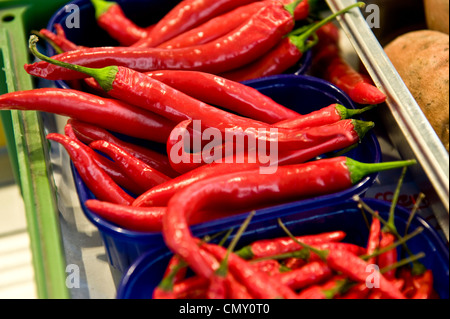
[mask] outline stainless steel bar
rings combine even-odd
[[[421,166],[414,172],[420,187],[426,189],[427,196],[434,201],[433,210],[448,239],[449,189],[449,154],[435,132],[419,106],[385,53],[383,48],[366,21],[360,9],[355,8],[348,13],[337,18],[339,23],[374,82],[387,96],[386,103],[389,111],[383,117],[385,126],[389,125],[388,135],[401,154],[406,157],[414,156]],[[355,4],[356,0],[326,0],[332,12],[336,12],[350,5]]]

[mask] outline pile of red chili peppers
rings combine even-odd
[[[47,138],[60,144],[66,149],[79,174],[96,198],[85,203],[87,208],[102,217],[126,229],[145,232],[162,232],[167,246],[175,253],[162,286],[154,292],[157,298],[319,298],[361,296],[400,298],[418,295],[420,289],[413,284],[426,278],[413,277],[400,283],[382,274],[383,288],[377,296],[361,287],[361,269],[368,263],[360,256],[373,254],[379,247],[377,239],[369,243],[367,248],[341,243],[345,235],[341,232],[299,238],[300,243],[282,239],[271,242],[255,243],[236,254],[211,243],[204,243],[190,233],[191,225],[275,204],[337,192],[351,187],[368,175],[384,170],[406,167],[416,162],[410,161],[370,164],[339,156],[315,160],[319,156],[355,147],[375,123],[353,119],[386,99],[369,80],[350,68],[339,56],[336,42],[325,36],[335,15],[311,24],[313,9],[320,4],[320,0],[263,0],[183,0],[155,25],[142,28],[132,22],[116,2],[93,0],[98,24],[119,42],[120,46],[89,48],[74,43],[67,39],[61,26],[55,25],[56,34],[44,29],[38,32],[62,53],[49,58],[36,49],[37,36],[30,37],[30,50],[40,61],[24,66],[29,74],[50,80],[64,80],[77,86],[71,89],[48,88],[9,93],[0,96],[0,110],[13,109],[49,112],[69,117],[64,134],[50,133]],[[314,47],[318,63],[328,68],[322,76],[343,89],[355,102],[365,105],[356,111],[337,104],[321,106],[316,112],[299,114],[240,82],[244,80],[282,73],[299,62],[303,54]],[[201,134],[207,127],[222,131],[242,129],[262,144],[278,143],[279,153],[273,165],[278,168],[272,174],[262,175],[259,170],[268,164],[255,158],[250,151],[226,153],[227,142],[223,141],[204,152],[186,152],[182,147],[177,153],[190,161],[178,163],[170,156],[178,144],[179,132]],[[125,139],[123,135],[150,143],[148,147]],[[183,278],[188,266],[197,274],[194,278]],[[395,243],[391,232],[389,238],[383,248]],[[190,124],[200,120],[202,127],[197,129]],[[153,145],[163,146],[163,151],[154,151]],[[272,129],[276,129],[276,135],[264,133]],[[264,246],[271,249],[269,256],[264,252]],[[360,3],[338,13],[343,14]],[[218,158],[235,160],[219,162]]]

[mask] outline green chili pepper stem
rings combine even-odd
[[[348,119],[366,112],[371,110],[377,106],[378,105],[370,105],[363,108],[357,109],[350,109],[345,107],[345,106],[338,104],[336,104],[336,109],[343,120],[344,119]]]
[[[32,53],[38,58],[51,64],[69,69],[75,71],[86,74],[94,78],[103,89],[107,92],[112,89],[112,85],[115,79],[118,72],[118,66],[110,66],[103,68],[89,68],[60,61],[50,58],[40,53],[37,49],[36,44],[40,39],[35,35],[31,35],[29,41],[29,47]]]
[[[394,169],[401,168],[417,164],[417,160],[411,160],[390,162],[378,163],[362,163],[354,160],[350,158],[347,158],[347,166],[350,174],[351,180],[353,184],[357,184],[359,182],[365,177],[373,173]]]
[[[394,194],[390,209],[388,221],[389,227],[382,230],[385,231],[389,231],[389,229],[396,229],[395,222],[395,209],[397,205],[400,194],[401,189],[407,170],[406,166],[403,169],[396,188]]]
[[[219,267],[216,271],[216,274],[222,277],[226,277],[228,270],[228,263],[229,255],[234,251],[236,246],[242,235],[250,223],[256,212],[257,211],[252,211],[247,217],[244,222],[238,230],[236,234],[233,238],[227,250],[226,256],[225,257],[221,262]]]
[[[316,32],[319,28],[328,23],[332,21],[338,16],[342,14],[346,13],[350,10],[357,7],[364,7],[366,3],[362,2],[357,2],[357,3],[349,6],[337,12],[314,24],[300,35],[297,36],[293,35],[289,35],[290,39],[294,45],[296,45],[300,52],[306,52],[308,49],[305,43],[307,42],[308,38]]]
[[[328,253],[328,251],[326,250],[320,250],[308,245],[301,242],[296,238],[293,235],[282,222],[281,219],[278,219],[278,222],[280,226],[286,233],[291,239],[300,245],[307,250],[312,252],[316,254],[324,261],[326,260]]]
[[[293,16],[294,16],[294,12],[296,8],[302,1],[307,1],[305,0],[294,0],[294,1],[284,6],[285,9]]]
[[[420,193],[409,216],[408,219],[407,224],[405,228],[405,235],[408,233],[411,223],[419,208],[421,203],[425,197],[425,195],[424,193]]]
[[[52,40],[40,32],[35,30],[32,30],[31,33],[39,37],[43,38],[46,42],[50,44],[57,54],[64,53],[64,51]]]
[[[116,4],[116,2],[99,0],[91,0],[92,3],[95,9],[95,15],[96,19],[98,19],[114,5]]]
[[[375,123],[370,121],[366,121],[356,120],[353,119],[352,122],[354,126],[354,129],[358,135],[360,139],[360,140],[364,138],[368,132],[374,128],[375,127]]]

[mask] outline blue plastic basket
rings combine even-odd
[[[349,108],[355,108],[347,96],[341,91],[325,81],[308,76],[283,75],[254,81],[248,84],[276,99],[280,99],[288,106],[300,112],[307,113],[333,103],[340,103]],[[99,230],[104,242],[110,264],[124,273],[134,260],[147,251],[165,246],[161,233],[146,233],[126,230],[101,218],[86,208],[84,204],[86,200],[95,198],[81,179],[75,169],[73,169],[75,181],[80,201],[84,212],[87,217]],[[349,189],[333,194],[304,200],[259,210],[257,215],[270,216],[275,213],[279,215],[290,214],[292,207],[301,208],[305,210],[316,206],[348,199],[357,194],[362,196],[372,186],[378,174],[374,174],[367,177]],[[377,163],[381,161],[381,151],[376,135],[372,132],[365,137],[358,147],[345,155],[362,162]],[[218,223],[214,222],[197,225],[192,227],[194,234],[202,234],[215,228]],[[245,214],[234,216],[226,219],[225,223],[234,224],[243,220]]]
[[[278,224],[278,217],[280,217],[289,230],[297,236],[340,230],[346,232],[347,236],[343,241],[365,247],[367,242],[369,231],[361,211],[356,202],[351,201],[320,205],[324,202],[320,202],[314,207],[306,207],[302,205],[290,205],[288,212],[273,211],[271,217],[262,220],[254,218],[241,238],[237,249],[258,240],[287,236]],[[426,257],[420,260],[426,268],[432,270],[434,277],[434,288],[442,299],[449,299],[449,250],[439,234],[421,217],[415,216],[411,223],[409,230],[411,232],[419,227],[423,227],[424,231],[406,243],[413,254],[424,252]],[[173,254],[165,247],[155,251],[149,252],[139,258],[129,269],[123,277],[118,289],[117,299],[151,299],[154,290],[161,280],[169,261]],[[381,217],[388,219],[390,203],[373,199],[363,200],[373,209],[379,212]],[[396,215],[395,222],[400,234],[404,233],[408,220],[410,212],[398,206],[395,213]],[[226,230],[230,227],[238,228],[240,223],[217,225],[216,231]]]
[[[88,47],[109,46],[117,46],[118,42],[110,37],[107,33],[98,26],[95,17],[95,10],[90,0],[75,0],[70,2],[54,14],[47,25],[47,29],[55,32],[54,25],[57,23],[61,25],[66,33],[67,38],[76,44]],[[117,0],[116,2],[121,6],[125,14],[138,25],[143,27],[151,25],[155,23],[174,7],[180,1],[174,0]],[[296,66],[290,68],[286,73],[301,75],[306,73],[311,65],[312,61],[312,52],[308,49],[303,55],[301,59]],[[70,88],[69,84],[64,81],[55,81],[57,87],[64,88]],[[78,23],[79,27],[74,23],[74,8],[79,8]],[[47,53],[51,56],[55,54],[55,50],[51,46],[47,46]]]

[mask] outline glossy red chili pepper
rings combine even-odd
[[[298,294],[297,299],[315,299],[317,300],[322,299],[332,299],[339,295],[340,290],[345,282],[345,276],[335,275],[329,280],[322,284],[317,284],[304,289]]]
[[[385,102],[387,96],[373,85],[372,79],[354,69],[342,56],[337,42],[335,42],[337,31],[332,31],[333,28],[337,28],[333,24],[329,24],[324,32],[318,32],[319,39],[319,43],[316,48],[317,49],[313,63],[313,67],[315,74],[334,84],[348,94],[353,101],[360,104],[379,104]],[[323,40],[324,44],[320,44]]]
[[[90,154],[76,141],[64,135],[55,133],[47,134],[47,139],[60,143],[67,151],[74,165],[79,173],[81,178],[96,197],[103,200],[118,204],[126,205],[130,205],[134,199],[118,186],[96,163]]]
[[[249,263],[233,253],[229,254],[229,270],[241,284],[245,286],[250,294],[255,298],[260,299],[291,298],[296,294],[288,287],[283,285],[268,275],[263,272],[259,271]],[[225,257],[226,251],[224,248],[217,245],[210,244],[206,244],[201,247],[220,260]]]
[[[164,70],[145,73],[149,76],[191,96],[206,103],[224,108],[250,118],[263,122],[271,124],[296,117],[300,115],[296,112],[278,103],[251,87],[209,73],[194,71]]]
[[[376,252],[376,250],[380,248],[381,226],[380,220],[377,218],[373,218],[372,221],[369,233],[369,237],[368,239],[366,251],[366,255],[370,256]],[[377,261],[377,257],[371,257],[368,261],[369,264],[375,264]]]
[[[119,4],[113,1],[91,0],[92,3],[95,9],[96,19],[99,26],[103,29],[114,39],[118,41],[121,46],[129,46],[148,36],[148,30],[137,25],[127,17]]]
[[[277,237],[279,238],[258,240],[240,249],[236,254],[245,259],[254,259],[274,256],[298,250],[302,248],[299,244],[289,237]],[[342,231],[335,231],[315,235],[297,236],[297,240],[308,245],[329,242],[338,242],[345,238],[346,233]]]
[[[127,67],[142,72],[164,69],[178,69],[204,71],[210,73],[219,73],[240,67],[252,61],[269,50],[285,35],[291,31],[294,26],[294,21],[290,12],[279,1],[273,1],[232,33],[208,43],[191,47],[171,50],[154,48],[128,48],[119,47],[95,48],[80,50],[64,53],[54,56],[54,59],[67,63],[99,68],[114,65]],[[88,75],[43,61],[25,65],[25,69],[29,74],[51,80],[70,80],[84,78],[93,75]]]
[[[154,168],[164,174],[172,178],[180,175],[171,168],[167,155],[152,150],[152,149],[128,142],[122,140],[106,130],[100,127],[69,118],[68,122],[71,126],[77,138],[86,144],[89,144],[95,141],[100,140],[109,141],[107,142],[113,143],[119,146],[141,161]]]
[[[63,52],[67,52],[77,50],[84,49],[85,47],[77,45],[74,43],[70,41],[65,37],[65,33],[61,33],[61,31],[64,32],[60,24],[55,24],[54,27],[60,29],[60,33],[58,33],[56,34],[47,29],[41,29],[40,32],[42,35],[54,42],[55,45]]]
[[[75,90],[51,88],[44,88],[25,91],[11,92],[0,96],[0,110],[9,110],[13,109],[22,110],[31,110],[47,112],[70,117],[88,123],[116,132],[126,134],[130,136],[163,143],[165,144],[174,126],[171,121],[153,113],[117,100],[101,98],[95,95]]]
[[[307,28],[303,27],[290,33],[275,46],[265,54],[249,64],[237,69],[221,74],[224,77],[239,82],[250,80],[262,77],[280,74],[297,64],[303,56],[305,52],[311,49],[318,41],[314,39],[310,39],[320,27],[328,23],[337,16],[343,14],[356,6],[361,6],[361,3],[357,3],[342,10]],[[299,30],[303,30],[299,36]],[[305,0],[301,3],[308,3]]]
[[[351,280],[358,282],[365,282],[368,275],[367,270],[370,265],[358,256],[351,252],[344,250],[331,250],[327,250],[326,261],[329,266],[334,270],[340,272],[346,276]],[[379,291],[388,297],[394,299],[406,299],[398,287],[396,287],[394,283],[389,280],[382,274],[378,272],[378,276],[380,284]]]
[[[250,208],[256,206],[269,205],[295,199],[312,197],[336,192],[350,187],[361,180],[365,176],[379,171],[407,166],[415,164],[415,160],[372,164],[361,163],[345,157],[330,158],[297,165],[279,167],[274,174],[260,174],[259,169],[223,175],[197,182],[192,186],[178,192],[170,199],[167,212],[163,219],[163,236],[167,246],[187,262],[193,268],[196,273],[208,278],[211,274],[211,268],[205,264],[189,228],[189,220],[194,214],[205,206]]]
[[[182,281],[186,278],[187,270],[188,272],[188,267],[182,262],[178,256],[173,256],[170,260],[168,265],[167,266],[165,273],[163,276],[164,279],[169,279],[174,284],[178,283]]]
[[[337,295],[337,299],[347,299],[354,300],[367,299],[371,290],[368,288],[366,282],[362,283],[359,283],[354,285],[347,291],[338,296]]]
[[[182,175],[166,183],[151,189],[137,198],[133,205],[138,206],[165,206],[173,195],[178,191],[183,189],[197,182],[210,177],[251,169],[256,169],[262,166],[259,162],[244,159],[243,163],[238,163],[234,160],[228,162],[226,158],[223,162],[216,161],[206,165],[198,164],[193,160],[189,160],[189,163],[194,163],[195,168],[190,170],[183,165],[181,170],[178,166],[179,171],[187,171]],[[342,135],[331,139],[316,146],[301,150],[282,152],[272,164],[274,166],[278,165],[282,166],[302,163],[322,154],[347,147],[362,140],[367,131],[370,130],[373,124],[353,121],[350,122],[342,121],[337,125],[345,126],[353,138],[349,139]]]
[[[273,125],[276,127],[294,129],[304,129],[323,125],[332,124],[342,120],[353,118],[354,116],[359,115],[373,108],[373,106],[357,109],[349,109],[342,105],[338,104],[331,104],[331,105],[309,113],[304,115],[300,115],[296,117],[278,122]]]
[[[89,200],[85,202],[86,207],[94,213],[126,230],[144,232],[162,232],[162,216],[167,212],[167,207],[134,207],[96,200]],[[218,210],[205,210],[199,213],[190,221],[190,225],[194,225],[230,216],[241,212],[234,212]]]
[[[116,183],[123,188],[138,196],[145,192],[146,190],[140,187],[131,181],[122,171],[115,163],[94,151],[82,142],[78,138],[75,133],[69,120],[64,129],[65,135],[78,142],[81,148],[82,146],[88,154],[92,157],[99,167],[105,171],[112,179]]]
[[[296,148],[301,149],[316,145],[335,136],[344,134],[351,140],[351,134],[344,130],[338,131],[331,127],[318,130],[311,129],[307,132],[277,128],[275,132],[269,124],[253,120],[230,113],[202,102],[145,75],[128,68],[120,67],[110,67],[102,69],[94,69],[68,64],[48,58],[37,51],[36,46],[37,37],[30,38],[30,47],[35,55],[46,61],[88,74],[96,79],[103,88],[113,97],[127,101],[137,106],[154,111],[170,120],[184,121],[194,119],[201,121],[202,127],[211,127],[223,134],[233,134],[233,136],[246,135],[255,141],[266,143],[277,143],[277,147],[281,150]]]
[[[114,161],[127,176],[142,188],[147,190],[155,186],[171,180],[171,178],[163,174],[152,167],[141,161],[117,145],[106,141],[99,140],[92,142],[89,146],[92,148],[105,154],[114,160]]]
[[[234,9],[207,21],[199,26],[182,33],[179,35],[157,46],[158,48],[173,49],[193,46],[207,43],[227,34],[237,28],[265,5],[264,1],[259,1],[240,6]]]
[[[296,290],[302,289],[309,286],[317,284],[326,280],[330,278],[333,274],[333,272],[327,264],[321,261],[315,261],[307,264],[302,267],[296,269],[288,272],[285,272],[275,275],[275,279],[278,280],[285,285],[289,286],[291,289]]]
[[[211,19],[217,16],[235,8],[256,1],[254,0],[187,0],[182,1],[166,14],[156,25],[153,31],[145,38],[133,45],[133,47],[155,47],[162,43],[167,41],[178,35]]]
[[[411,299],[432,299],[434,290],[433,287],[434,283],[434,279],[433,274],[431,270],[427,270],[424,274],[416,276],[413,277],[413,282],[415,289],[416,289],[414,294]]]
[[[261,271],[271,276],[273,276],[277,274],[280,274],[282,269],[282,265],[276,260],[272,259],[266,259],[268,260],[255,261],[255,262],[251,264],[259,271]]]
[[[389,251],[378,256],[378,266],[382,269],[391,265],[397,262],[398,256],[396,248]],[[391,232],[381,231],[381,237],[379,247],[381,249],[391,246],[396,240],[395,236]],[[390,280],[396,278],[396,268],[385,273],[384,276]]]

